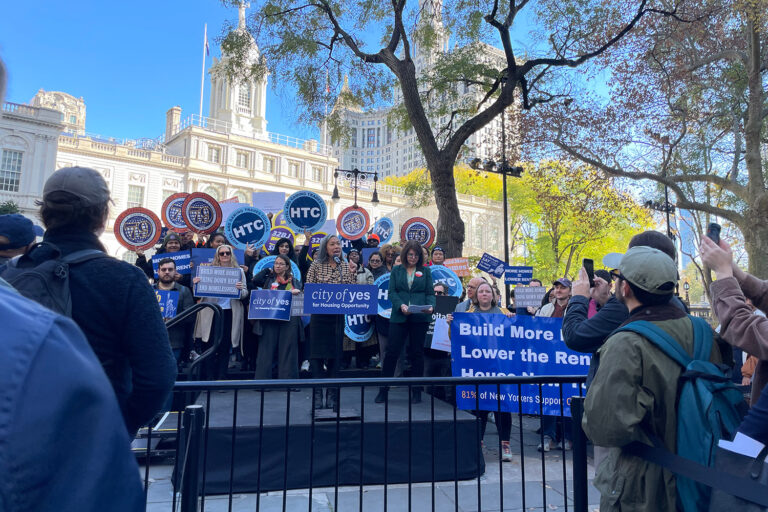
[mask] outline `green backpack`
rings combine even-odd
[[[721,367],[709,361],[714,337],[712,329],[705,320],[689,315],[694,330],[694,342],[693,357],[689,356],[679,343],[661,328],[648,321],[634,321],[614,331],[631,331],[643,336],[681,366],[684,370],[680,377],[677,410],[677,455],[706,467],[713,466],[719,439],[732,440],[741,422],[745,408],[743,395]],[[707,510],[711,494],[710,487],[679,475],[676,480],[678,506],[685,512]],[[637,455],[662,465],[676,473],[675,468],[668,457],[657,457],[649,453],[662,449],[668,454],[659,440],[655,449],[644,445],[649,450]]]

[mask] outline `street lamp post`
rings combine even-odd
[[[349,181],[354,192],[354,202],[353,206],[355,209],[359,208],[357,202],[357,192],[360,185],[366,182],[370,179],[373,179],[374,184],[374,188],[371,201],[376,206],[379,202],[377,191],[378,172],[369,172],[361,171],[356,168],[351,170],[346,170],[337,168],[334,173],[334,189],[331,199],[335,201],[340,198],[337,184],[339,175],[341,174]]]
[[[476,170],[495,173],[502,175],[503,195],[503,214],[504,236],[504,262],[507,267],[509,264],[509,240],[508,209],[507,186],[507,176],[518,178],[522,176],[523,168],[520,166],[510,166],[507,159],[506,148],[505,109],[502,113],[502,142],[501,161],[498,165],[494,160],[488,160],[484,162],[478,158],[473,159],[470,163],[470,167]],[[505,283],[505,303],[508,304],[510,294],[509,285]]]
[[[686,280],[683,285],[685,293],[685,299],[687,304],[690,305],[689,294],[690,285],[688,281]]]

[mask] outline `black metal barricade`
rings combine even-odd
[[[174,393],[197,397],[196,403],[156,424],[148,433],[176,431],[171,442],[177,455],[158,460],[148,442],[144,476],[151,510],[195,510],[328,510],[319,506],[321,496],[332,510],[479,510],[530,509],[587,511],[587,441],[580,429],[584,376],[533,376],[525,377],[357,379],[177,382]],[[483,436],[487,414],[457,409],[455,405],[435,397],[436,388],[459,386],[474,399],[477,410],[481,394],[495,389],[496,409],[502,409],[502,392],[520,405],[526,399],[526,385],[539,391],[531,398],[543,412],[544,386],[555,386],[560,408],[559,421],[563,421],[566,399],[573,410],[573,452],[564,443],[550,452],[536,451],[545,432],[533,433],[541,418],[515,411],[511,416],[513,462],[502,462],[502,436],[490,442],[491,430]],[[338,409],[313,409],[312,393],[319,388],[338,398]],[[386,403],[373,402],[379,386],[392,386]],[[412,389],[426,390],[421,403],[411,403]],[[492,420],[498,428],[503,419],[497,410]],[[153,492],[152,486],[171,492]]]

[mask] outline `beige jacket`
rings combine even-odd
[[[241,290],[240,299],[230,299],[230,306],[232,310],[232,317],[231,342],[233,347],[241,346],[243,333],[244,317],[244,308],[242,300],[249,294],[246,286]],[[209,341],[211,326],[213,319],[213,312],[207,308],[198,313],[194,336],[201,339],[206,343]],[[219,299],[206,297],[200,302],[209,302],[216,303]],[[245,273],[241,270],[241,280],[246,285],[246,280]]]
[[[748,274],[740,283],[735,277],[720,279],[711,284],[712,308],[721,324],[720,334],[728,343],[741,349],[759,359],[753,375],[751,397],[751,404],[757,403],[762,389],[768,382],[768,318],[753,314],[744,297],[750,298],[757,308],[764,312],[768,312],[768,281],[763,281]]]

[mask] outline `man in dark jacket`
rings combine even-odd
[[[175,261],[169,258],[164,258],[158,262],[158,280],[154,287],[157,290],[178,292],[178,301],[176,311],[177,316],[194,305],[194,300],[190,291],[188,288],[175,281],[176,269]],[[190,327],[194,324],[195,316],[192,316],[180,324],[173,326],[169,332],[170,344],[175,358],[178,364],[182,359],[182,354],[189,351],[191,336]]]
[[[71,266],[69,270],[72,318],[84,333],[113,387],[129,433],[133,435],[160,411],[174,383],[177,371],[168,336],[154,293],[144,274],[139,268],[106,255]],[[49,260],[56,248],[64,255],[87,249],[105,250],[97,236],[103,232],[108,216],[109,190],[102,176],[92,168],[70,167],[55,171],[44,185],[40,215],[47,229],[43,244],[26,255],[35,263]]]

